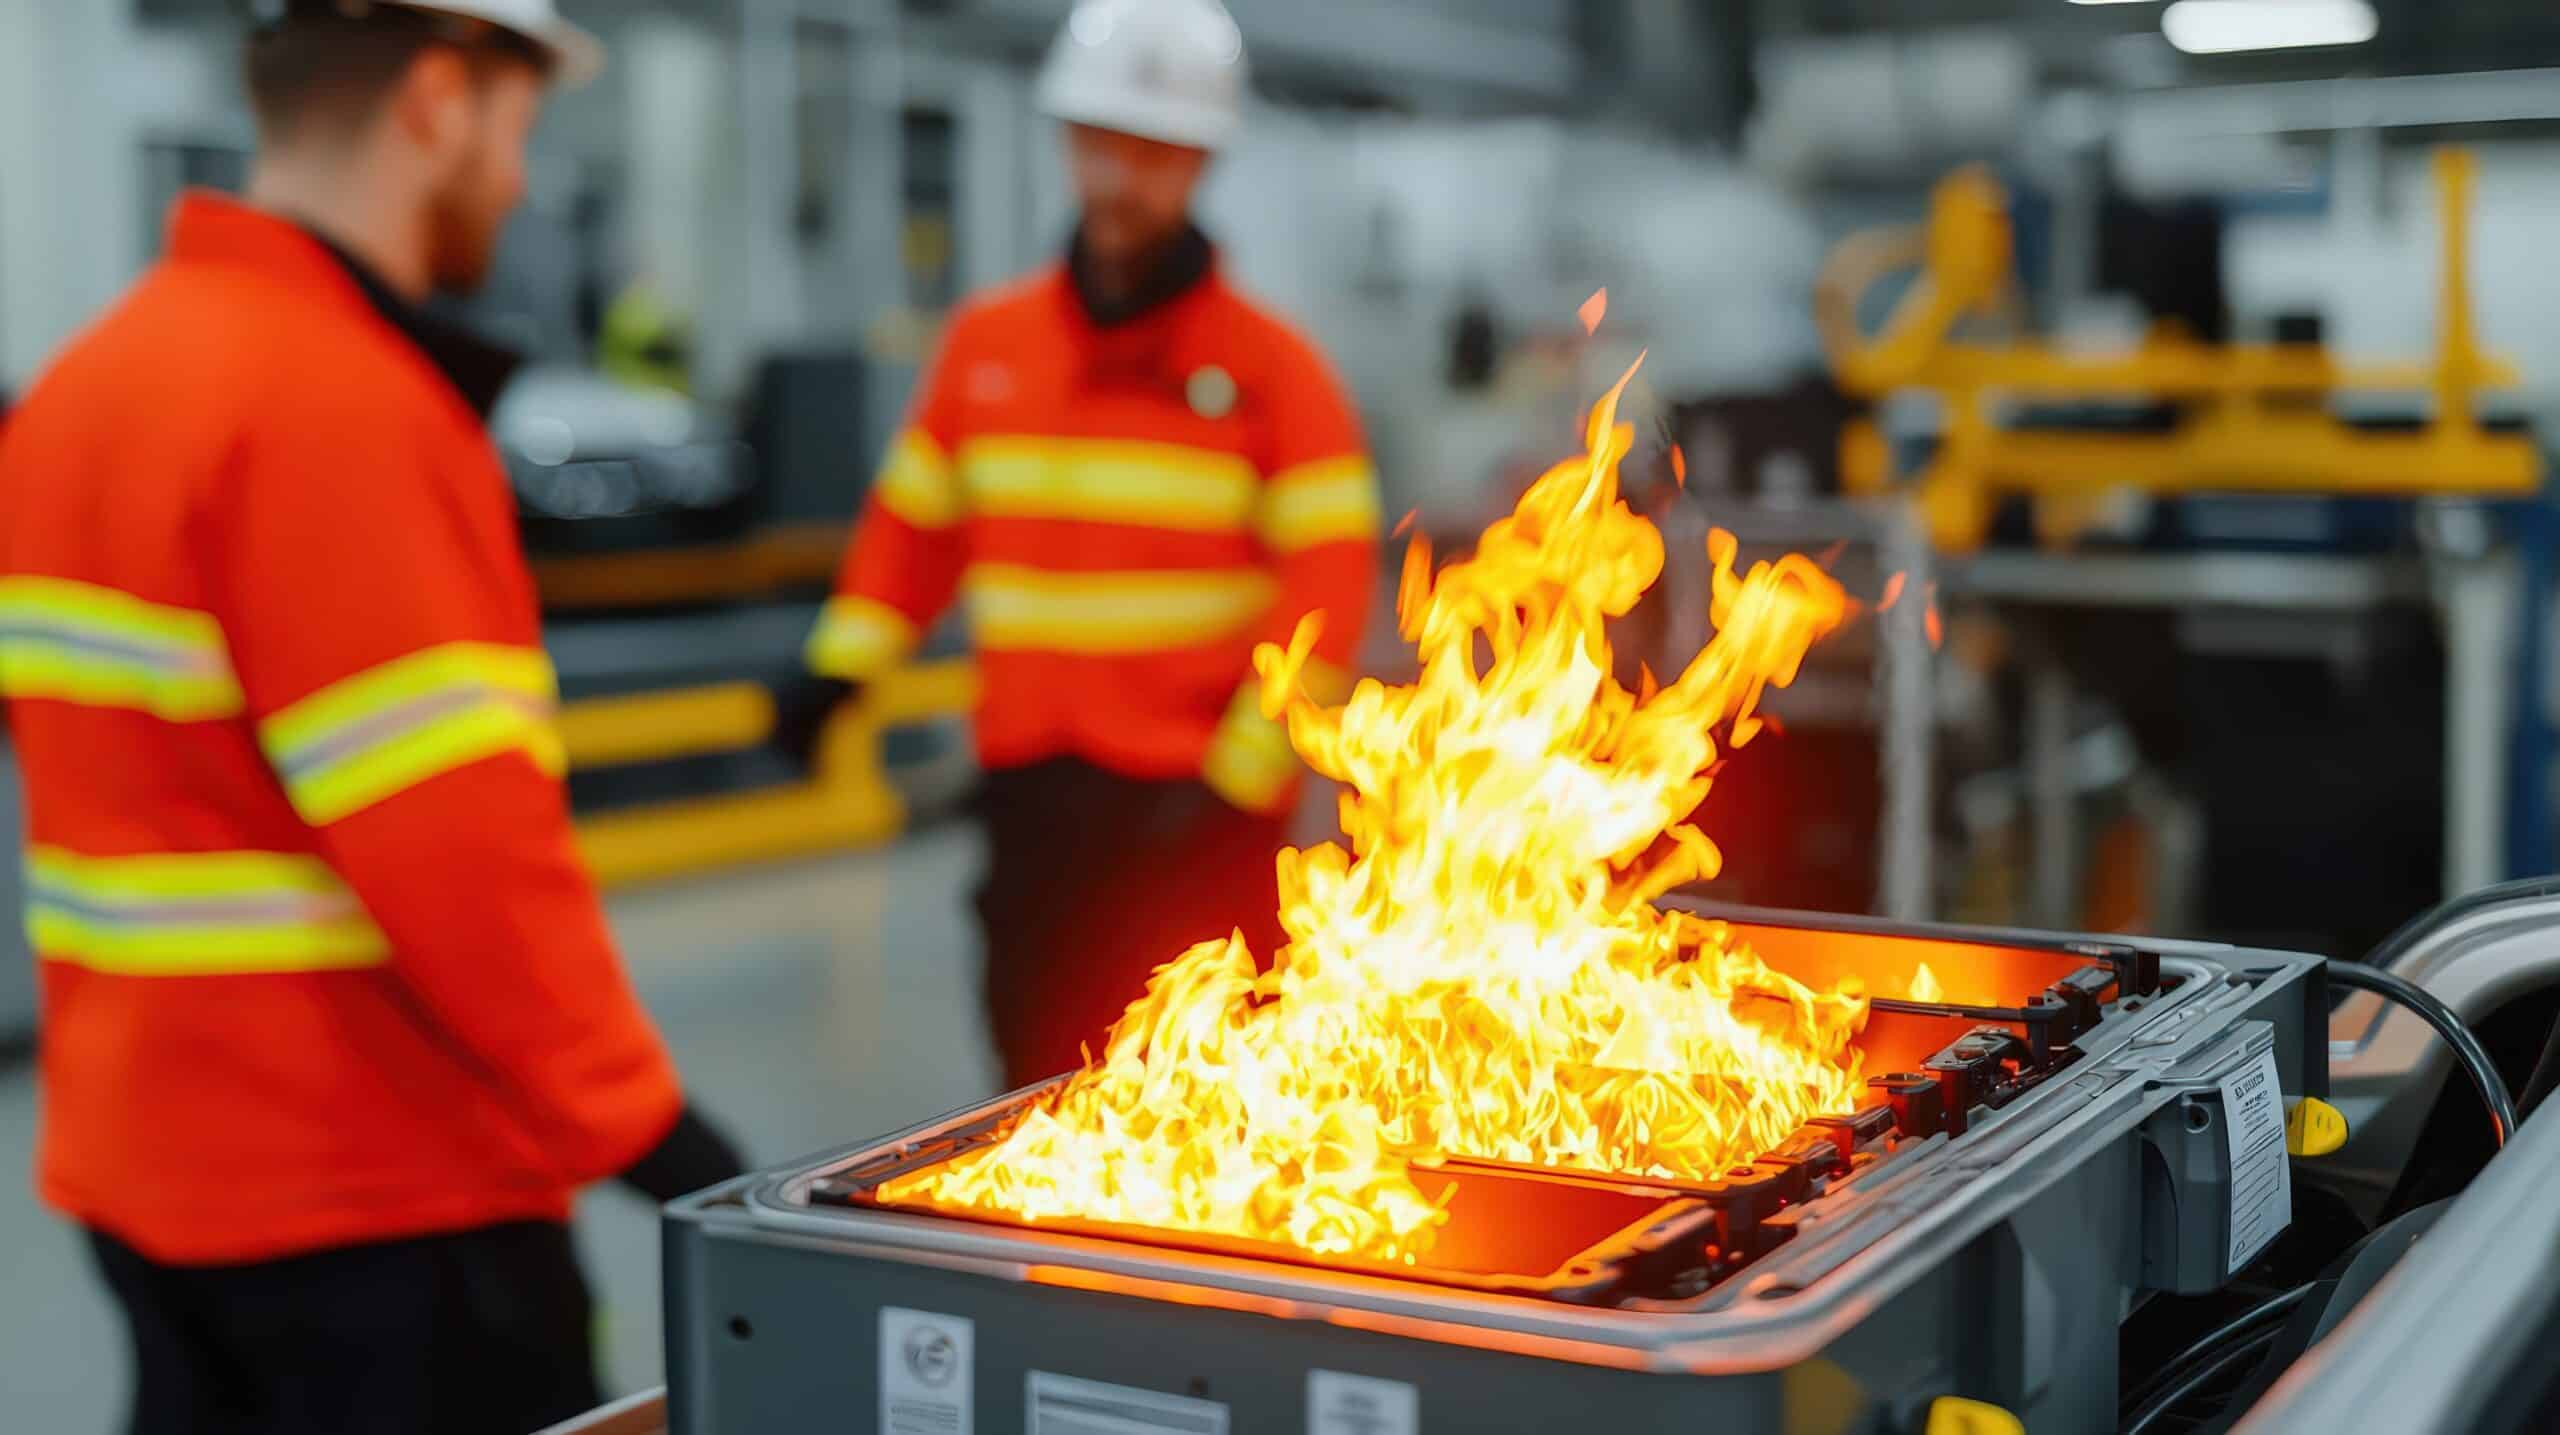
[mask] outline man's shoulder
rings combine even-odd
[[[1054,320],[1063,271],[1054,263],[974,293],[955,305],[946,322],[945,345],[1004,343],[1026,325]]]
[[[163,263],[146,272],[97,323],[67,347],[55,367],[67,382],[92,391],[147,390],[165,401],[195,402],[293,422],[321,413],[375,418],[417,413],[436,399],[432,367],[397,330],[371,313],[257,274],[216,266]],[[159,378],[136,384],[145,373]]]
[[[1318,341],[1284,313],[1219,276],[1215,296],[1221,326],[1253,366],[1280,382],[1338,392],[1342,386],[1333,364]]]

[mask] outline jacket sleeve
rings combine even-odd
[[[1286,644],[1303,615],[1321,611],[1324,625],[1301,679],[1312,697],[1335,703],[1347,696],[1378,580],[1381,513],[1377,478],[1348,395],[1321,356],[1303,342],[1295,344],[1273,387],[1272,435],[1255,520],[1257,541],[1278,583],[1278,597],[1257,640]],[[1211,741],[1204,762],[1204,778],[1227,800],[1246,811],[1278,811],[1293,801],[1299,767],[1281,725],[1261,715],[1258,680],[1248,674]]]
[[[965,567],[965,497],[954,460],[959,440],[951,376],[955,369],[956,328],[920,381],[912,408],[875,477],[834,589],[806,646],[808,668],[823,676],[857,682],[872,679],[906,659],[953,598]]]
[[[594,887],[573,845],[552,714],[556,696],[493,451],[450,415],[402,413],[378,397],[320,395],[299,401],[293,422],[245,443],[205,521],[221,621],[261,750],[322,852],[389,938],[393,973],[431,1022],[514,1110],[540,1161],[571,1185],[616,1174],[650,1150],[673,1126],[683,1103],[671,1060],[624,974]]]

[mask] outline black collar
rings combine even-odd
[[[1107,300],[1092,282],[1091,265],[1079,226],[1070,246],[1067,263],[1071,283],[1089,320],[1098,327],[1107,328],[1125,324],[1177,299],[1206,279],[1214,263],[1215,248],[1197,225],[1187,224],[1144,278],[1126,296]]]
[[[371,266],[326,236],[306,225],[304,230],[334,257],[379,314],[418,348],[453,385],[475,413],[485,420],[505,387],[524,362],[519,354],[482,338],[466,328],[427,312],[391,288]]]

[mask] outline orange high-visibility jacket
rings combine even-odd
[[[0,687],[25,784],[28,928],[41,970],[42,1128],[37,1182],[49,1204],[166,1262],[215,1263],[566,1213],[574,1186],[624,1169],[670,1130],[682,1104],[670,1059],[627,983],[566,817],[549,667],[502,465],[465,398],[321,244],[290,224],[214,196],[189,195],[175,211],[167,255],[37,381],[0,435]]]
[[[809,646],[810,666],[829,675],[865,680],[900,661],[956,594],[963,602],[983,681],[975,737],[984,764],[1003,768],[1068,754],[1138,779],[1203,778],[1237,806],[1266,811],[1286,804],[1298,769],[1283,732],[1259,713],[1249,657],[1257,641],[1286,641],[1301,615],[1321,609],[1326,624],[1308,671],[1316,695],[1334,701],[1357,650],[1378,574],[1379,498],[1353,409],[1310,342],[1229,287],[1214,267],[1176,296],[1124,322],[1100,327],[1089,318],[1062,264],[959,309],[872,491],[836,591]]]

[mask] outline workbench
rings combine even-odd
[[[2437,544],[2426,554],[2359,555],[2211,550],[2161,553],[2054,553],[1998,550],[1942,560],[1944,594],[2017,607],[2152,609],[2174,614],[2353,614],[2395,605],[2424,606],[2436,616],[2446,658],[2442,890],[2450,897],[2550,864],[2549,719],[2541,697],[2547,603],[2527,602],[2527,594],[2548,591],[2549,560],[2520,536],[2493,543],[2486,515],[2473,508],[2463,544]],[[2077,890],[2079,839],[2069,771],[2071,679],[2051,654],[2029,657],[2025,758],[2033,826],[2032,918],[2065,921]]]

